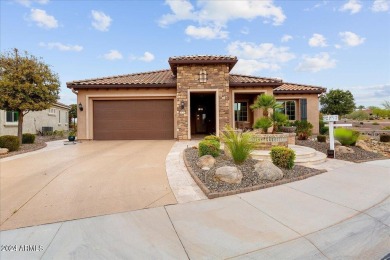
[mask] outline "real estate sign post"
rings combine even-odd
[[[324,122],[328,122],[329,132],[329,139],[330,147],[327,151],[327,154],[328,158],[337,158],[335,157],[334,138],[334,129],[335,127],[344,126],[352,126],[352,124],[336,124],[334,123],[338,121],[338,115],[325,115],[324,114],[323,119]]]

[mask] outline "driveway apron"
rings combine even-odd
[[[0,210],[1,230],[13,229],[23,227],[122,212],[171,204],[175,204],[176,200],[169,185],[165,169],[165,159],[174,142],[172,139],[168,141],[93,141],[65,146],[57,150],[44,152],[9,161],[0,161]]]

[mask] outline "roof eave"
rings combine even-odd
[[[274,90],[274,94],[320,94],[326,92],[326,90],[283,90]]]
[[[96,89],[125,88],[176,88],[177,84],[176,83],[154,84],[76,84],[72,83],[74,84],[67,84],[68,88],[77,90],[80,89]]]
[[[235,82],[230,82],[229,85],[229,87],[250,87],[265,86],[269,86],[275,88],[276,88],[282,85],[284,83],[280,82],[271,82],[265,83],[267,82],[261,83],[253,83]]]
[[[229,64],[229,73],[235,65],[238,61],[239,60],[173,60],[169,59],[168,62],[174,75],[177,75],[177,64],[185,65],[186,64]]]

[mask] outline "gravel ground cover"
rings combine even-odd
[[[21,145],[19,150],[7,153],[6,155],[0,155],[0,158],[3,158],[19,154],[21,154],[37,150],[41,149],[47,146],[45,142],[48,142],[57,140],[61,140],[65,139],[65,137],[57,136],[36,136],[35,142],[32,144],[23,144]]]
[[[336,159],[354,162],[370,161],[373,160],[387,159],[388,158],[382,155],[383,154],[367,151],[358,147],[353,146],[349,147],[354,150],[354,153],[336,153]],[[320,152],[327,154],[327,149],[329,149],[329,143],[323,143],[311,140],[296,140],[296,145],[310,147]]]
[[[221,192],[232,191],[255,186],[259,186],[259,189],[268,187],[274,182],[260,180],[257,174],[254,170],[254,166],[258,161],[253,159],[249,159],[241,165],[235,165],[231,158],[225,155],[222,150],[220,156],[216,157],[216,163],[210,170],[206,171],[203,170],[196,165],[199,158],[198,149],[194,148],[189,148],[185,150],[184,157],[185,155],[188,165],[206,187],[212,192]],[[295,165],[292,170],[282,169],[284,175],[283,179],[276,181],[274,186],[288,182],[289,180],[294,181],[299,178],[301,179],[306,176],[316,175],[323,172],[323,171],[298,165]],[[239,184],[231,184],[220,181],[215,178],[215,170],[223,166],[236,166],[243,174],[242,182]]]

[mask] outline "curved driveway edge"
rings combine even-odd
[[[199,141],[179,141],[174,144],[166,158],[166,171],[170,186],[178,203],[185,203],[193,201],[202,200],[208,198],[206,196],[195,182],[189,173],[185,165],[183,157],[184,150],[189,147],[197,145]]]
[[[42,245],[42,250],[34,252],[1,252],[1,258],[7,259],[11,257],[52,259],[57,258],[139,258],[190,259],[208,258],[213,259],[342,259],[380,259],[389,253],[390,249],[390,160],[351,165],[301,181],[253,192],[210,200],[206,200],[71,221],[1,232],[1,243],[8,245]]]

